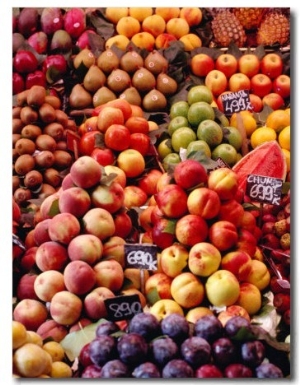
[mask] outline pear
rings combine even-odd
[[[142,102],[142,99],[139,92],[138,91],[135,87],[132,86],[128,88],[118,96],[120,97],[118,98],[127,100],[130,104],[135,105],[141,106]]]
[[[93,96],[93,106],[96,107],[117,98],[116,94],[106,86],[103,86],[97,90]]]
[[[100,54],[97,59],[97,64],[100,69],[106,74],[107,74],[111,73],[113,69],[119,68],[119,64],[120,60],[116,54],[109,48],[108,48]]]
[[[167,100],[164,94],[163,94],[159,91],[157,89],[153,89],[147,93],[144,97],[142,101],[142,105],[145,110],[149,112],[155,112],[160,111],[165,109],[167,105]]]
[[[81,84],[77,83],[72,89],[69,98],[69,105],[73,108],[81,109],[89,107],[92,105],[92,96]]]
[[[156,77],[147,68],[143,67],[140,67],[133,75],[131,81],[132,85],[140,92],[147,92],[154,88],[156,85]]]
[[[165,95],[168,96],[172,95],[177,91],[177,87],[178,87],[177,83],[173,78],[166,74],[162,72],[163,73],[158,74],[156,78],[156,88]]]
[[[96,59],[93,53],[90,49],[86,48],[84,48],[76,55],[73,61],[73,64],[76,69],[83,63],[85,66],[85,67],[89,68],[91,65],[95,64],[96,60]]]
[[[119,68],[118,68],[116,69],[115,69],[108,75],[106,84],[109,89],[116,93],[118,93],[122,92],[131,85],[131,79],[129,74],[125,71]]]
[[[89,68],[83,80],[83,85],[86,90],[93,93],[95,92],[106,83],[106,76],[102,70],[95,64],[94,64],[89,67]]]
[[[156,50],[152,50],[146,57],[144,61],[144,67],[146,68],[155,75],[157,75],[162,72],[165,72],[168,68],[168,60],[161,54]]]
[[[120,62],[120,68],[124,70],[128,73],[131,74],[144,65],[144,60],[141,55],[137,52],[133,50],[129,50],[121,57]]]

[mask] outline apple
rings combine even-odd
[[[93,267],[96,277],[96,285],[99,287],[103,286],[109,289],[115,293],[120,290],[123,284],[124,278],[124,273],[122,265],[114,259],[108,260],[102,260],[96,263]]]
[[[127,182],[127,178],[125,173],[122,169],[117,166],[113,164],[114,165],[108,165],[104,166],[104,176],[106,177],[113,178],[113,180],[119,183],[123,188],[125,187]]]
[[[253,53],[244,53],[238,60],[238,72],[239,72],[244,74],[250,78],[259,73],[260,69],[260,61],[257,55]]]
[[[161,299],[153,304],[150,308],[150,313],[154,315],[157,319],[159,322],[165,318],[169,315],[175,313],[184,316],[184,312],[183,309],[175,300],[171,299]]]
[[[217,317],[224,327],[225,327],[226,324],[228,320],[236,316],[239,316],[244,318],[248,321],[250,322],[251,320],[250,316],[246,309],[239,305],[234,304],[227,307],[226,309],[219,312]]]
[[[263,104],[262,100],[259,96],[254,94],[250,92],[249,97],[250,103],[252,108],[252,112],[261,112],[263,108]]]
[[[157,272],[150,276],[149,277],[145,282],[145,291],[146,297],[148,301],[151,305],[160,299],[172,299],[171,290],[171,286],[172,278],[162,272]]]
[[[249,273],[251,266],[250,262],[251,258],[249,254],[245,251],[234,250],[236,251],[232,251],[225,253],[222,257],[221,262],[220,264],[222,269],[227,270],[231,272],[241,281],[245,275],[246,276]]]
[[[245,309],[250,316],[255,315],[261,309],[262,303],[262,295],[260,289],[255,285],[251,283],[247,282],[241,282],[240,285],[240,294],[238,300],[236,301],[236,305],[240,306]]]
[[[225,168],[219,168],[214,170],[209,173],[207,182],[208,188],[214,191],[218,194],[221,201],[235,198],[238,188],[238,183],[237,174],[229,168],[223,167]]]
[[[52,319],[61,325],[65,325],[65,326],[74,324],[80,318],[83,306],[83,303],[80,297],[75,294],[65,290],[58,292],[52,297],[49,310]]]
[[[55,241],[49,241],[45,242],[38,247],[35,252],[35,261],[37,266],[41,271],[54,270],[61,271],[65,266],[68,262],[68,255],[66,246]]]
[[[216,69],[208,72],[205,78],[205,84],[211,91],[215,97],[216,97],[226,90],[227,90],[228,82],[226,75],[221,71]]]
[[[271,92],[263,97],[262,100],[263,104],[266,105],[267,105],[273,109],[273,110],[277,110],[281,108],[284,108],[285,104],[284,100],[280,94],[273,92]]]
[[[48,270],[40,273],[34,283],[34,290],[38,298],[42,301],[46,302],[50,302],[55,293],[66,289],[64,281],[64,276],[62,272],[55,270]]]
[[[74,215],[75,217],[80,218],[87,212],[91,205],[91,198],[89,193],[84,189],[80,187],[75,186],[61,191],[59,195],[58,205],[60,213],[69,213]]]
[[[79,221],[77,217],[72,214],[67,212],[62,212],[64,213],[59,213],[53,217],[49,223],[48,230],[49,236],[52,241],[58,242],[65,245],[69,244],[71,240],[79,234],[81,230],[81,226]]]
[[[229,91],[233,92],[237,92],[241,90],[250,90],[250,78],[246,75],[240,72],[237,72],[231,76],[228,81],[228,87]]]
[[[205,77],[210,71],[214,70],[215,66],[215,62],[214,61],[208,54],[202,53],[198,53],[191,57],[190,66],[191,72],[195,75],[201,77]]]
[[[124,125],[122,124],[111,124],[107,129],[104,134],[104,140],[105,146],[109,148],[114,151],[120,152],[129,148],[130,142],[130,132],[128,128]]]
[[[115,226],[114,221],[112,214],[105,209],[101,208],[92,208],[82,217],[83,229],[83,233],[88,234],[92,234],[98,237],[102,241],[103,241],[114,235],[115,230]]]
[[[123,114],[125,123],[133,114],[133,109],[132,104],[130,104],[127,100],[118,98],[116,99],[114,99],[107,102],[106,105],[109,106],[117,108],[121,110]]]
[[[90,197],[91,197],[91,201],[94,207],[102,208],[105,209],[112,214],[116,212],[123,207],[125,196],[124,190],[122,186],[118,182],[114,181],[109,184],[99,184],[91,190]]]
[[[48,311],[46,305],[40,301],[35,299],[23,299],[17,303],[13,310],[13,320],[19,322],[23,324],[27,330],[36,331],[40,325],[44,323],[48,317]]]
[[[221,53],[217,58],[215,61],[215,69],[216,69],[224,73],[228,80],[235,72],[236,74],[238,67],[238,61],[234,55],[227,53]]]
[[[219,250],[215,246],[210,243],[206,242],[198,242],[191,247],[189,251],[188,266],[190,271],[197,276],[204,277],[208,277],[219,268],[221,261],[221,254]]]
[[[97,128],[100,132],[105,133],[109,127],[110,126],[114,124],[123,125],[125,121],[123,113],[119,108],[116,108],[111,106],[105,105],[99,112],[99,113],[97,117]]]
[[[136,132],[137,133],[132,133],[130,136],[130,143],[129,148],[131,149],[135,149],[140,152],[143,156],[147,155],[149,152],[151,142],[148,134]]]
[[[158,192],[163,189],[166,185],[170,184],[172,177],[167,171],[163,172],[160,178],[158,179],[157,184],[157,192]]]
[[[25,74],[34,72],[38,67],[38,61],[34,53],[28,50],[24,50],[20,49],[14,56],[13,61],[13,66],[14,72],[22,74]]]
[[[148,195],[146,196],[151,196],[155,194],[157,191],[157,185],[158,181],[162,175],[163,174],[161,170],[153,168],[150,169],[150,170],[145,173],[139,178],[137,182],[139,187]]]
[[[140,225],[143,231],[148,232],[146,231],[151,231],[153,227],[153,223],[151,218],[153,210],[158,206],[154,205],[148,205],[144,207],[143,207],[138,216],[139,225]]]
[[[272,79],[274,79],[280,75],[282,74],[283,68],[283,61],[280,55],[274,52],[270,52],[272,53],[268,53],[261,59],[260,68],[260,72],[268,76]]]
[[[238,299],[240,292],[240,285],[238,280],[234,274],[227,270],[219,269],[211,275],[208,278],[205,284],[205,289],[207,298],[213,306],[221,307],[233,305]]]
[[[243,205],[234,199],[228,199],[230,200],[223,201],[220,206],[219,212],[217,218],[219,220],[226,220],[233,223],[236,227],[242,226],[241,225],[244,213],[244,209]]]
[[[244,280],[246,282],[251,283],[257,287],[260,291],[264,290],[268,286],[270,282],[271,276],[270,272],[267,266],[264,262],[258,260],[252,259],[250,262],[250,266],[249,273],[245,275]]]
[[[155,194],[155,199],[157,204],[159,208],[166,217],[171,218],[179,218],[186,214],[188,210],[187,209],[187,200],[188,196],[184,189],[178,185],[174,183],[168,184]]]
[[[65,286],[68,291],[75,294],[80,296],[86,294],[92,290],[96,282],[96,274],[92,266],[86,262],[81,260],[75,260],[69,262],[65,268],[63,273],[64,277]]]
[[[138,151],[134,149],[127,149],[120,152],[117,157],[117,166],[122,169],[125,173],[127,178],[135,178],[141,175],[144,171],[146,166],[144,156]]]
[[[184,189],[188,190],[189,189],[196,186],[196,185],[203,184],[207,182],[207,173],[205,167],[201,163],[196,160],[187,158],[187,159],[182,161],[176,165],[175,164],[173,176],[176,183]]]
[[[97,161],[89,156],[85,155],[75,160],[71,166],[70,171],[71,177],[73,181],[78,187],[84,188],[89,188],[94,186],[99,183],[102,175],[102,171],[101,167]]]
[[[160,258],[160,266],[163,273],[172,278],[173,278],[180,274],[186,268],[188,264],[189,252],[187,248],[181,244],[175,243],[170,246],[165,248],[161,251]]]
[[[209,315],[213,315],[213,311],[208,308],[209,307],[203,306],[198,306],[188,310],[185,316],[186,320],[191,323],[195,324],[196,323],[198,319],[202,318],[204,316]]]
[[[230,249],[235,246],[238,240],[238,235],[236,226],[231,222],[224,220],[220,220],[222,221],[217,221],[212,224],[209,229],[208,237],[211,243],[218,248],[221,252],[226,251]]]
[[[83,33],[86,28],[86,15],[85,11],[81,8],[68,8],[67,12],[65,13],[63,21],[64,25],[63,29],[67,31],[73,39],[78,39],[81,34]]]
[[[127,185],[124,189],[124,206],[128,209],[135,207],[140,207],[145,205],[148,199],[148,196],[144,190],[138,186],[131,184]]]
[[[272,81],[270,77],[264,74],[260,73],[259,73],[255,75],[250,79],[250,92],[262,98],[266,95],[270,93],[272,89]]]
[[[25,90],[25,82],[21,74],[14,72],[13,74],[12,81],[12,85],[13,95],[19,94],[20,93]]]
[[[38,69],[35,71],[27,74],[25,80],[25,89],[29,89],[34,85],[39,85],[44,87],[45,89],[47,84],[46,77],[46,76],[44,72]]]
[[[80,125],[78,129],[80,136],[80,138],[78,142],[78,149],[79,153],[81,156],[86,155],[91,155],[91,154],[95,148],[98,148],[98,143],[102,144],[103,140],[103,134],[98,131],[95,126],[95,124],[93,121],[93,126],[89,125],[87,127],[87,121]],[[93,120],[97,119],[97,117],[91,117],[90,120],[93,118]]]
[[[189,193],[187,201],[188,210],[190,214],[198,215],[205,219],[210,219],[215,218],[218,214],[221,206],[221,202],[218,193],[206,187],[199,187],[194,189]]]
[[[289,76],[285,74],[280,74],[280,75],[273,79],[272,88],[273,92],[277,93],[278,94],[283,98],[289,98],[290,96],[290,86],[291,88],[290,81],[290,76]]]
[[[104,300],[110,298],[114,298],[115,294],[109,289],[103,286],[95,288],[86,295],[83,300],[83,308],[85,313],[90,319],[94,320],[98,320],[101,318],[107,318],[107,311]]]
[[[125,250],[124,246],[126,242],[125,243],[125,239],[117,235],[114,235],[110,237],[103,243],[103,250],[102,257],[108,260],[113,259],[120,263],[123,268],[124,268],[126,263],[125,256]]]
[[[207,238],[208,232],[208,227],[207,223],[201,216],[193,214],[186,214],[177,220],[175,227],[175,235],[177,240],[182,244],[187,247],[191,247],[200,242],[202,242]]]
[[[171,283],[171,294],[173,298],[182,308],[186,309],[190,309],[200,305],[204,299],[205,295],[205,291],[203,283],[195,275],[190,272],[183,272],[178,275],[174,277]]]
[[[159,218],[159,217],[153,222],[153,226],[150,232],[151,236],[152,242],[156,244],[158,248],[163,249],[163,250],[168,247],[171,246],[176,239],[175,234],[175,226],[174,221],[168,218],[163,217]]]
[[[107,148],[103,148],[97,147],[93,149],[90,156],[97,161],[100,165],[104,167],[108,165],[113,165],[115,160],[115,156],[114,152],[111,149]]]

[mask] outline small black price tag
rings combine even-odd
[[[107,318],[112,321],[118,321],[126,319],[131,319],[134,315],[143,311],[139,296],[137,293],[132,295],[122,295],[111,298],[104,299],[104,303],[107,311]]]
[[[224,110],[224,114],[227,115],[231,115],[238,112],[245,110],[253,110],[252,106],[250,102],[249,94],[249,90],[239,90],[241,91],[234,92],[230,92],[223,95],[221,95],[221,98]]]
[[[255,201],[269,203],[275,205],[280,205],[280,201],[281,199],[283,182],[281,179],[277,178],[270,177],[252,174],[247,176],[246,193],[249,197]]]
[[[154,271],[152,270],[157,270],[157,245],[148,244],[125,244],[125,255],[126,263],[128,267],[143,269],[149,270]]]

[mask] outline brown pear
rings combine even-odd
[[[93,53],[90,49],[86,48],[84,48],[76,55],[73,61],[74,68],[76,68],[76,69],[82,64],[86,67],[88,68],[96,62],[96,59]]]
[[[166,74],[162,72],[163,73],[158,74],[156,80],[156,88],[165,95],[168,96],[172,95],[177,91],[177,87],[178,87],[177,83],[173,78]]]
[[[144,66],[151,72],[155,75],[157,75],[162,72],[165,72],[168,68],[168,60],[158,51],[156,50],[152,50],[146,57],[144,61]]]
[[[144,97],[142,101],[142,105],[145,110],[149,112],[157,112],[165,109],[167,105],[167,100],[164,94],[163,94],[159,91],[156,89],[152,89],[154,90],[149,91]]]
[[[150,72],[147,68],[143,67],[140,67],[133,75],[131,81],[133,86],[140,92],[147,92],[155,88],[156,84],[156,79],[152,72]]]
[[[100,105],[104,104],[109,101],[113,100],[117,98],[116,94],[106,86],[103,86],[97,90],[93,96],[93,106],[96,107]]]
[[[95,92],[106,83],[106,76],[102,70],[95,64],[91,65],[93,66],[90,66],[83,80],[83,85],[86,90],[93,93]]]
[[[135,105],[141,106],[142,102],[142,99],[139,92],[138,91],[135,87],[132,86],[128,88],[118,96],[120,97],[118,98],[127,100],[130,104]]]
[[[133,50],[129,50],[121,57],[120,62],[120,68],[124,70],[128,73],[131,74],[135,72],[139,68],[144,66],[144,60],[141,55],[137,52]]]
[[[70,107],[78,109],[81,109],[89,107],[92,105],[92,96],[81,84],[77,83],[72,89],[69,98],[69,103]]]
[[[113,52],[113,50],[109,48],[108,48],[100,54],[97,59],[97,64],[100,69],[106,74],[107,74],[111,73],[113,69],[119,68],[119,64],[120,60],[117,55]]]
[[[114,92],[114,93],[118,93],[122,92],[131,85],[131,79],[129,74],[125,71],[119,68],[118,68],[114,70],[108,75],[106,84],[108,88]]]

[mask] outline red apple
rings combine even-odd
[[[289,97],[290,95],[290,76],[283,74],[282,74],[278,76],[273,80],[273,92],[274,92],[280,95],[284,99]]]
[[[90,40],[89,36],[92,35],[96,34],[96,32],[92,29],[86,29],[86,30],[82,32],[82,33],[78,38],[76,42],[76,46],[77,46],[81,49],[82,49],[86,48],[91,49]]]
[[[124,202],[124,190],[122,186],[117,182],[113,181],[112,183],[108,184],[99,184],[94,188],[92,190],[90,194],[91,200],[94,207],[102,208],[107,210],[108,212],[113,213],[117,212],[123,206]]]
[[[237,72],[230,77],[228,83],[228,89],[232,92],[237,92],[241,90],[250,90],[250,78],[246,75],[240,72]]]
[[[69,8],[65,15],[64,16],[64,29],[69,33],[72,38],[77,39],[82,34],[86,27],[86,16],[85,11],[81,8]]]
[[[175,183],[172,183],[167,185],[155,195],[155,199],[158,206],[162,213],[169,218],[178,218],[186,214],[188,210],[187,209],[187,200],[188,196],[184,189]]]
[[[215,62],[215,69],[216,69],[224,73],[228,80],[235,72],[236,74],[238,67],[238,62],[235,56],[231,54],[227,53],[221,53],[217,58]]]
[[[260,73],[259,73],[250,78],[250,92],[262,98],[266,95],[270,93],[272,89],[272,81],[270,77],[264,74]]]
[[[214,70],[215,66],[215,63],[213,59],[208,55],[204,53],[198,53],[191,58],[190,67],[193,74],[200,77],[205,77],[210,71]]]
[[[97,120],[97,127],[100,132],[105,133],[107,130],[110,125],[115,124],[123,125],[125,121],[124,118],[123,112],[118,108],[113,107],[111,106],[105,105],[99,112]]]
[[[277,93],[271,92],[263,97],[262,100],[263,104],[270,106],[273,110],[277,110],[284,107],[285,105],[284,99]]]
[[[41,54],[46,53],[48,45],[48,37],[46,33],[42,31],[37,31],[28,37],[27,41],[30,46],[38,53]]]
[[[192,214],[187,214],[182,217],[176,222],[175,231],[175,235],[178,241],[182,244],[186,246],[190,247],[196,244],[196,243],[203,242],[206,238],[208,234],[208,226],[205,220],[200,216]]]
[[[172,220],[163,217],[161,218],[156,220],[152,228],[151,233],[152,239],[153,241],[159,248],[164,249],[167,247],[171,246],[175,240],[175,226]]]
[[[238,68],[239,72],[244,74],[250,78],[258,73],[260,69],[260,61],[257,55],[253,53],[245,53],[239,58],[238,63]]]
[[[90,155],[91,157],[97,161],[100,165],[104,167],[108,165],[113,165],[115,160],[115,156],[114,152],[111,149],[107,148],[103,148],[97,147],[95,148],[94,148]]]
[[[252,107],[252,112],[260,112],[263,108],[263,104],[262,100],[259,96],[252,93],[250,93],[249,96],[250,103]]]
[[[67,71],[68,66],[67,62],[65,58],[62,54],[51,54],[53,55],[48,55],[45,59],[42,64],[42,69],[45,74],[50,68],[52,68],[56,71],[57,71],[55,78],[58,78],[65,74]]]
[[[236,226],[232,223],[223,219],[222,221],[217,221],[212,224],[209,229],[208,237],[211,243],[221,251],[226,251],[230,249],[236,245],[238,240],[238,234]]]
[[[84,130],[79,140],[78,146],[79,154],[82,155],[91,155],[92,151],[96,148],[98,147],[98,143],[101,144],[103,143],[103,135],[99,131],[95,129],[88,131]]]
[[[196,186],[196,185],[203,184],[207,182],[207,173],[205,167],[201,163],[196,160],[192,159],[187,159],[178,163],[174,168],[174,172],[173,176],[176,183],[184,189],[189,189]]]
[[[226,75],[221,71],[214,69],[216,70],[212,70],[206,75],[205,80],[205,84],[211,91],[215,97],[216,97],[226,90],[228,85],[228,81]]]
[[[25,87],[26,89],[30,89],[33,85],[39,85],[44,87],[45,89],[47,84],[46,80],[46,76],[44,72],[40,70],[36,70],[36,71],[29,73],[26,76],[25,83]]]
[[[38,67],[38,61],[36,57],[33,53],[34,52],[23,50],[19,50],[15,55],[13,59],[13,65],[14,71],[21,74],[25,74],[34,72]]]
[[[195,378],[222,378],[224,377],[221,370],[215,365],[213,364],[205,364],[203,365],[202,365],[195,370]]]
[[[21,74],[17,72],[14,72],[13,75],[12,81],[12,85],[13,95],[17,94],[21,92],[25,89],[25,83],[23,78]]]
[[[137,133],[132,133],[130,136],[130,143],[129,147],[130,149],[134,149],[138,151],[144,156],[149,152],[150,146],[150,139],[149,135],[146,134],[141,132],[135,132]]]
[[[261,60],[260,68],[260,72],[268,76],[272,79],[274,79],[278,76],[282,74],[283,68],[283,61],[280,55],[274,52],[265,55]]]

